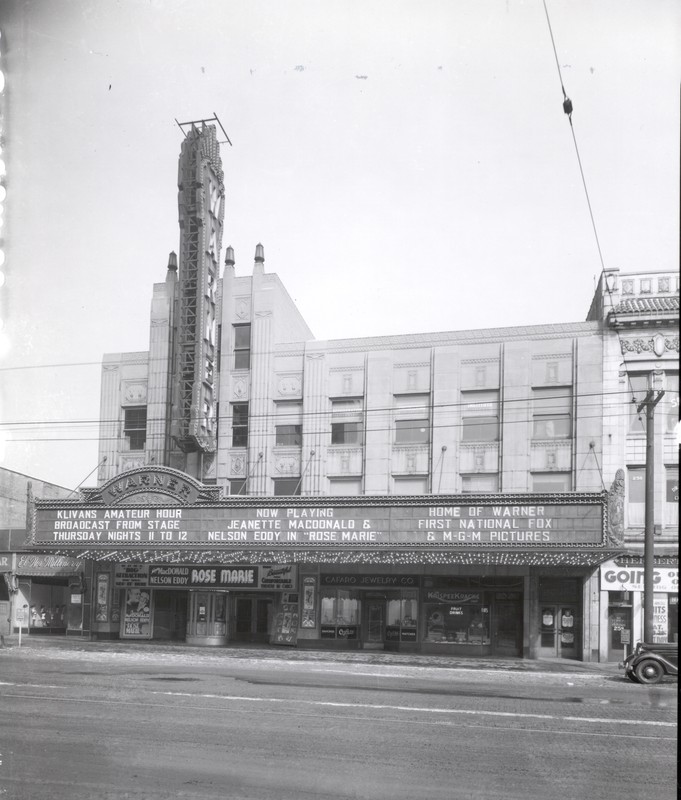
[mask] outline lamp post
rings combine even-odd
[[[645,642],[653,642],[654,636],[654,493],[654,413],[655,407],[665,394],[664,390],[657,390],[653,388],[655,381],[655,373],[651,373],[650,387],[644,399],[637,407],[638,414],[645,408],[646,416],[646,452],[645,475],[645,516],[644,539],[644,623],[643,638]]]
[[[28,613],[27,608],[28,610],[28,604],[24,604],[22,608],[22,615],[19,621],[19,633],[18,646],[21,647],[22,632],[23,622]],[[28,630],[28,624],[27,626],[27,632]]]

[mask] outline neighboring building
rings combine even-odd
[[[599,283],[588,318],[603,321],[603,343],[604,473],[612,481],[621,469],[620,479],[625,483],[624,536],[626,554],[601,566],[601,651],[611,660],[617,660],[623,652],[622,632],[631,632],[632,641],[643,639],[643,573],[646,470],[646,413],[636,410],[649,389],[665,392],[655,410],[654,485],[655,563],[654,629],[656,641],[678,641],[678,499],[679,395],[679,272],[672,270],[621,274],[615,269],[606,272]]]
[[[153,286],[149,351],[106,355],[103,361],[99,487],[76,501],[39,503],[33,543],[44,550],[95,560],[92,631],[99,636],[185,638],[190,642],[267,641],[318,647],[381,647],[434,652],[596,659],[610,658],[609,601],[599,566],[636,550],[631,505],[626,503],[626,543],[618,470],[628,466],[627,435],[618,433],[629,406],[613,373],[616,333],[609,306],[598,292],[586,322],[316,342],[277,275],[265,272],[263,246],[257,245],[252,275],[236,277],[234,252],[228,246],[222,279],[218,270],[224,188],[213,128],[190,129],[180,155],[180,264],[171,253],[165,282]],[[664,542],[678,542],[677,528],[667,524]]]
[[[27,512],[32,495],[56,501],[74,497],[74,491],[0,467],[0,574],[0,635],[18,633],[20,623],[25,633],[50,634],[81,633],[83,626],[83,595],[81,591],[86,563],[69,556],[35,552],[27,544]]]

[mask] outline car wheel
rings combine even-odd
[[[630,681],[638,683],[638,679],[634,673],[635,672],[627,672],[626,675],[627,677]]]
[[[642,660],[635,668],[636,677],[640,683],[647,684],[651,684],[658,683],[662,678],[664,674],[664,670],[659,663],[653,660]]]

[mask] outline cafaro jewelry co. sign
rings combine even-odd
[[[33,542],[36,546],[101,548],[178,546],[249,547],[267,546],[306,547],[512,547],[533,548],[570,547],[597,547],[605,545],[604,504],[595,501],[578,503],[507,503],[479,505],[470,504],[376,505],[274,505],[242,507],[226,502],[202,506],[78,506],[49,507],[43,500],[36,509],[33,529]]]

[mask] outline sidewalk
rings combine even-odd
[[[188,645],[183,642],[118,640],[92,641],[75,637],[56,636],[24,635],[19,648],[18,635],[5,636],[5,647],[0,649],[0,653],[9,652],[28,654],[52,650],[109,654],[113,655],[134,653],[140,656],[191,655],[214,659],[254,659],[311,662],[327,662],[413,666],[436,668],[584,674],[623,675],[616,662],[596,663],[557,659],[530,660],[518,658],[487,658],[468,656],[429,655],[372,650],[337,651],[333,650],[301,650],[294,647],[267,645],[244,645],[236,643],[217,648]]]

